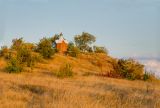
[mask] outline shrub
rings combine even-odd
[[[55,51],[52,47],[52,41],[51,43],[50,39],[44,38],[42,39],[41,39],[37,47],[37,51],[45,58],[51,58],[51,57],[55,52]]]
[[[23,39],[24,38],[19,38],[18,40],[17,38],[12,40],[12,44],[11,49],[16,50],[18,50],[24,42]]]
[[[15,51],[11,51],[10,54],[11,55],[9,61],[9,62],[6,68],[9,73],[14,72],[21,72],[23,68],[23,66],[25,66],[33,68],[33,67],[35,64],[35,62],[38,62],[42,60],[42,57],[38,54],[40,53],[36,53],[31,50],[33,49],[27,46],[29,45],[24,43]]]
[[[23,66],[21,64],[17,59],[13,57],[13,58],[10,59],[8,64],[6,68],[6,70],[10,73],[17,73],[22,71],[23,70]]]
[[[36,62],[42,62],[43,60],[43,58],[39,53],[31,52],[26,62],[28,67],[34,68],[32,67],[34,66]]]
[[[29,67],[33,68],[33,67],[35,64],[35,57],[31,54],[33,53],[30,53],[26,62],[27,63],[27,67]]]
[[[145,73],[143,76],[143,80],[145,81],[149,79],[149,74]]]
[[[17,52],[17,59],[21,62],[19,63],[25,64],[29,67],[31,67],[32,68],[35,64],[35,62],[39,62],[42,61],[42,58],[40,54],[32,51],[32,48],[28,47],[28,44],[23,44],[19,49]]]
[[[23,45],[18,49],[17,54],[17,59],[22,63],[27,62],[27,61],[31,56],[31,50],[27,49],[28,48],[24,45]]]
[[[42,62],[43,60],[43,58],[39,53],[33,52],[32,51],[31,56],[34,60],[36,62]]]
[[[23,43],[23,46],[24,44],[26,48],[32,51],[35,51],[36,47],[35,44],[31,43]]]
[[[67,53],[68,55],[73,57],[77,57],[80,52],[80,50],[75,46],[74,45],[74,44],[70,42],[68,45]]]
[[[93,46],[93,49],[95,53],[103,53],[108,54],[108,52],[106,48],[105,47]]]
[[[59,71],[55,74],[56,76],[61,78],[68,77],[72,77],[73,75],[72,67],[71,64],[66,63],[68,64],[62,65],[59,69]]]
[[[128,79],[132,80],[137,79],[142,79],[144,72],[144,66],[136,61],[132,59],[124,60],[125,59],[121,59],[119,60],[118,61],[118,67],[120,76],[121,76]]]
[[[11,55],[13,56],[10,56],[9,62],[7,67],[6,68],[9,73],[14,72],[22,72],[20,71],[24,68],[21,67],[25,66],[33,68],[33,67],[36,61],[37,62],[41,61],[41,57],[38,53],[32,52],[32,49],[28,48],[28,45],[24,44],[22,44],[17,50],[15,54],[12,54],[14,52],[11,52]]]
[[[0,56],[2,56],[6,58],[7,59],[9,55],[9,50],[7,46],[2,46],[0,52]]]
[[[143,74],[143,79],[144,81],[151,80],[155,80],[156,79],[155,75],[150,72],[145,71],[144,76]]]

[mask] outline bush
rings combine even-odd
[[[62,78],[67,77],[72,77],[73,75],[72,66],[71,65],[67,63],[67,64],[61,66],[59,70],[55,75],[58,77]]]
[[[144,66],[136,61],[132,59],[124,60],[125,59],[121,59],[119,60],[118,61],[118,67],[120,76],[121,76],[128,79],[132,80],[137,79],[142,79],[144,72]]]
[[[106,48],[105,47],[93,46],[93,49],[95,53],[103,53],[108,54],[108,52]]]
[[[17,58],[22,64],[26,64],[27,66],[32,68],[35,64],[35,62],[41,62],[42,61],[42,57],[39,53],[33,52],[32,48],[28,47],[28,44],[23,44],[19,49],[17,52]]]
[[[11,54],[8,65],[6,68],[9,73],[14,72],[21,72],[23,68],[23,66],[25,66],[33,68],[33,67],[35,64],[35,62],[38,62],[42,60],[42,57],[38,54],[40,53],[37,53],[33,52],[31,47],[28,47],[28,44],[23,43],[16,51],[14,51],[10,52],[10,56]],[[15,55],[14,53],[15,52]]]
[[[26,62],[27,63],[27,67],[29,67],[33,68],[33,67],[35,64],[35,57],[31,54],[33,53],[30,53]]]
[[[20,47],[17,52],[17,58],[21,63],[28,62],[26,61],[30,58],[31,54],[31,51],[28,49],[27,49],[25,45],[24,45]]]
[[[6,70],[10,73],[17,73],[22,71],[23,70],[23,66],[21,64],[17,59],[13,57],[14,58],[11,58],[6,68]]]
[[[26,48],[32,51],[35,51],[36,49],[36,48],[35,44],[31,43],[23,43],[23,46],[24,44]]]
[[[150,76],[148,76],[150,75],[145,73],[143,76],[143,80],[145,81],[148,80]]]
[[[16,50],[18,50],[24,42],[23,39],[24,38],[19,38],[18,40],[17,38],[12,40],[12,44],[11,49]]]
[[[9,55],[9,50],[7,46],[2,46],[0,51],[0,55],[2,58],[2,56],[6,58],[7,59]]]
[[[151,80],[155,80],[156,79],[155,75],[150,72],[145,71],[144,76],[143,74],[143,79],[144,81]]]
[[[33,52],[32,51],[31,56],[34,60],[36,62],[42,62],[43,60],[43,58],[39,53]]]
[[[51,43],[50,39],[44,38],[42,39],[41,39],[37,47],[37,51],[45,58],[51,58],[51,56],[55,53],[55,49],[52,48],[52,41]]]
[[[67,53],[68,55],[73,57],[77,57],[80,52],[80,50],[75,46],[74,45],[74,44],[70,42],[68,45]]]

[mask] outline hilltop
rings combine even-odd
[[[78,107],[85,108],[102,108],[111,107],[115,108],[120,107],[127,108],[132,107],[136,107],[153,108],[151,107],[160,108],[160,93],[159,95],[160,90],[159,81],[143,81],[137,80],[131,81],[124,79],[118,79],[100,76],[96,75],[102,70],[97,66],[96,66],[91,62],[97,58],[101,59],[103,61],[109,61],[105,65],[109,67],[103,70],[106,71],[112,70],[109,63],[113,58],[110,57],[103,54],[92,55],[88,55],[82,54],[78,58],[67,56],[60,54],[55,54],[53,58],[44,61],[36,65],[33,70],[27,67],[19,74],[12,74],[6,73],[4,68],[7,63],[2,57],[0,60],[0,66],[1,64],[0,71],[0,107],[3,108],[63,108],[80,108]],[[54,73],[65,63],[69,63],[72,65],[73,69],[74,76],[67,78],[61,78],[57,77]]]
[[[26,42],[21,38],[12,40],[12,45],[9,47],[3,46],[0,51],[0,108],[69,108],[106,108],[110,107],[115,108],[120,107],[125,108],[136,107],[153,108],[160,108],[160,85],[160,81],[155,78],[155,77],[144,70],[144,65],[133,59],[121,59],[115,58],[109,55],[108,51],[105,47],[94,45],[96,46],[91,45],[96,41],[96,37],[88,33],[83,33],[80,35],[76,35],[74,38],[74,42],[69,42],[64,38],[62,33],[53,37],[49,38],[43,38],[36,44]]]

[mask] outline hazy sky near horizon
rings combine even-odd
[[[97,40],[96,44],[104,46],[109,50],[110,54],[116,57],[122,57],[129,56],[127,57],[138,56],[150,56],[159,57],[160,55],[160,18],[160,0],[0,0],[0,45],[10,45],[13,38],[20,37],[24,37],[24,40],[31,42],[36,42],[43,37],[50,37],[58,33],[63,32],[65,38],[71,41],[73,40],[73,36],[77,34],[81,34],[83,32],[88,32],[96,36]]]

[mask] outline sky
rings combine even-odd
[[[46,37],[50,37],[58,33],[62,32],[64,36],[67,40],[72,41],[74,36],[83,32],[88,32],[96,36],[97,40],[95,44],[99,45],[104,46],[109,50],[110,55],[117,57],[136,57],[134,56],[143,57],[160,57],[160,20],[160,0],[0,0],[0,46],[5,45],[10,45],[13,38],[23,37],[25,41],[30,42],[38,42],[40,38]]]

